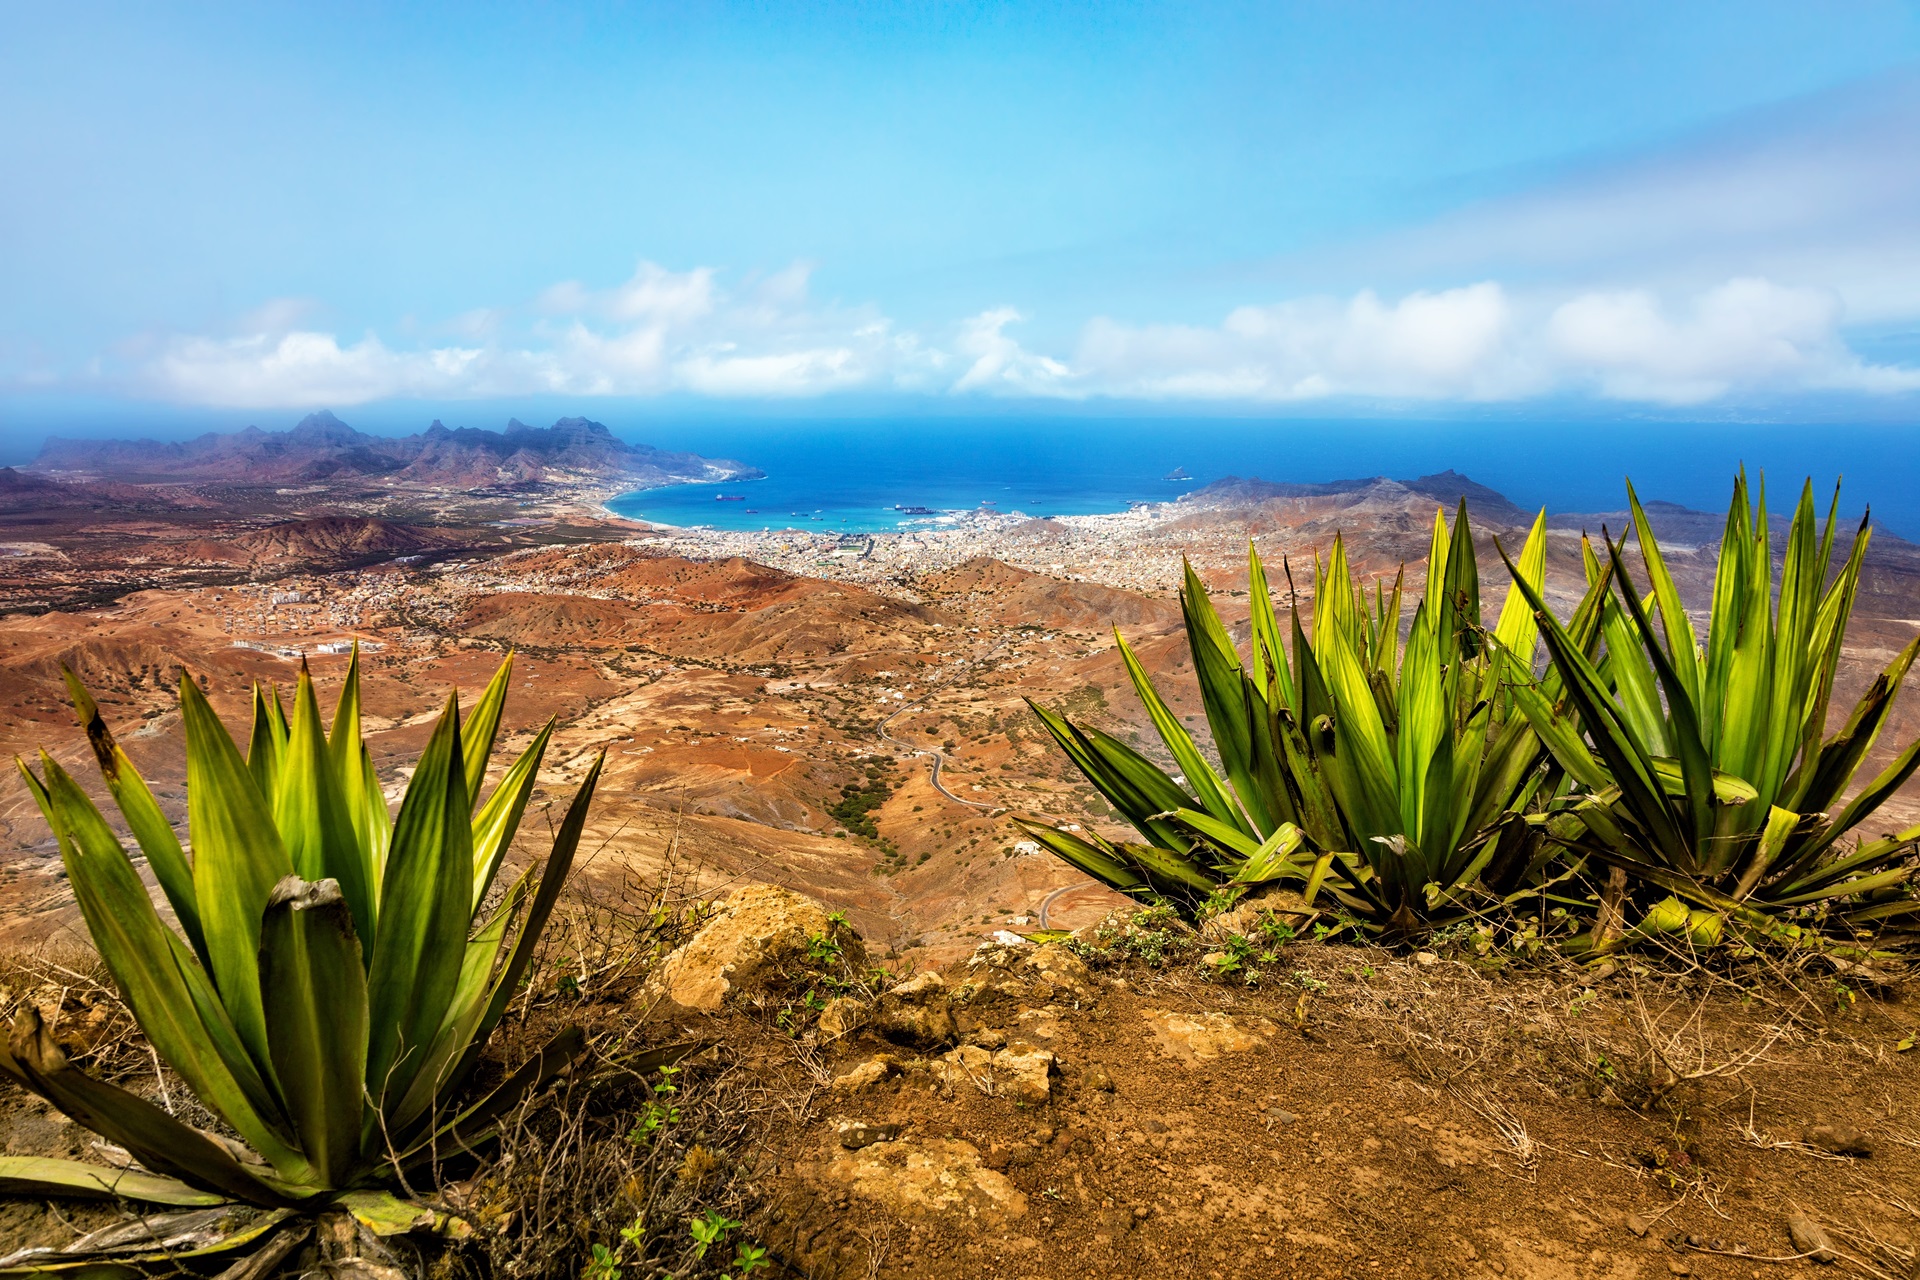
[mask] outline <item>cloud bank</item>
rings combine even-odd
[[[805,263],[729,289],[712,268],[678,272],[644,261],[629,281],[604,291],[565,281],[542,292],[527,308],[535,317],[520,341],[504,341],[495,311],[449,322],[461,341],[403,350],[370,333],[355,340],[298,326],[302,309],[281,303],[261,307],[258,330],[225,337],[176,336],[127,375],[140,392],[186,403],[236,407],[346,405],[399,397],[463,398],[510,395],[651,396],[679,393],[726,399],[796,398],[855,391],[1029,398],[1280,403],[1332,400],[1488,403],[1567,394],[1660,405],[1693,405],[1729,398],[1832,392],[1883,395],[1920,391],[1920,368],[1864,361],[1843,339],[1844,304],[1836,293],[1741,275],[1679,296],[1646,288],[1513,291],[1494,280],[1385,298],[1370,290],[1237,307],[1214,325],[1137,325],[1099,317],[1089,320],[1068,352],[1031,351],[1017,335],[1024,316],[1012,306],[989,309],[930,336],[903,330],[874,309],[813,305]]]

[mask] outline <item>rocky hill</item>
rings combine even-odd
[[[717,460],[625,442],[600,423],[573,416],[541,429],[511,419],[503,431],[447,427],[436,420],[426,431],[403,437],[374,436],[356,430],[326,410],[308,416],[289,431],[273,432],[251,426],[239,432],[206,434],[183,442],[49,439],[28,470],[47,474],[136,483],[302,484],[376,478],[454,489],[533,485],[549,481],[620,481],[638,486],[759,477],[760,471],[731,460]]]
[[[1422,497],[1452,508],[1464,498],[1476,519],[1504,524],[1526,524],[1533,516],[1496,490],[1450,470],[1404,481],[1378,477],[1317,483],[1278,482],[1232,476],[1210,483],[1183,496],[1182,502],[1213,506],[1243,506],[1260,504],[1273,499],[1344,498],[1354,503],[1369,502],[1400,505]]]

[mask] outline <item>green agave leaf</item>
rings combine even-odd
[[[1538,643],[1538,628],[1525,596],[1517,586],[1510,584],[1493,634],[1499,643],[1514,656],[1524,670],[1531,671]],[[1518,575],[1525,578],[1537,593],[1544,588],[1547,525],[1544,507],[1536,516],[1521,550],[1516,569]]]
[[[488,762],[494,747],[508,691],[515,654],[510,651],[499,666],[478,702],[462,724],[466,792],[472,805],[479,805]]]
[[[1760,793],[1752,784],[1737,776],[1714,769],[1711,778],[1712,802],[1717,805],[1728,806],[1747,804],[1757,799]],[[1670,757],[1654,757],[1651,762],[1654,775],[1664,793],[1676,796],[1685,795],[1687,783],[1682,763]]]
[[[1097,880],[1120,892],[1136,894],[1149,888],[1147,880],[1129,864],[1109,852],[1104,841],[1096,843],[1054,827],[1016,818],[1014,822],[1038,842],[1071,865]]]
[[[604,766],[604,750],[595,759],[564,816],[538,886],[507,961],[496,974],[486,1008],[449,1080],[449,1090],[458,1090],[470,1074],[487,1039],[501,1019],[529,964],[575,857],[591,802]]]
[[[370,1037],[366,1086],[378,1106],[388,1106],[404,1096],[443,1020],[458,979],[471,912],[472,856],[470,818],[462,760],[457,695],[451,696],[419,760],[397,816],[381,894],[382,912],[368,973]]]
[[[149,1042],[200,1098],[285,1174],[297,1175],[302,1169],[298,1156],[275,1132],[276,1109],[269,1086],[259,1077],[185,945],[161,923],[145,887],[91,800],[56,763],[42,753],[44,784],[22,765],[20,771],[55,834],[75,897],[92,939]]]
[[[1276,714],[1286,711],[1298,714],[1298,697],[1288,666],[1285,647],[1274,611],[1269,583],[1261,559],[1249,541],[1249,593],[1251,604],[1252,651],[1255,679],[1261,687],[1270,708]]]
[[[112,1168],[70,1160],[40,1157],[0,1156],[0,1195],[34,1197],[66,1197],[97,1200],[125,1200],[184,1207],[226,1204],[227,1198],[220,1194],[198,1189],[178,1180],[134,1169]]]
[[[283,753],[280,782],[275,795],[274,816],[297,877],[310,881],[334,881],[351,915],[356,938],[375,937],[375,895],[371,864],[357,834],[322,727],[312,679],[303,660],[296,688],[294,714]]]
[[[1681,796],[1692,831],[1692,850],[1699,850],[1712,830],[1713,776],[1698,717],[1700,692],[1699,667],[1691,648],[1688,652],[1686,674],[1663,650],[1635,591],[1623,589],[1620,594],[1642,639],[1642,649],[1650,659],[1668,700],[1669,740],[1679,760],[1685,782]],[[1642,533],[1641,549],[1650,567],[1659,564],[1656,580],[1664,579],[1668,588],[1656,587],[1656,595],[1672,586],[1649,530]],[[1608,549],[1619,585],[1631,582],[1622,561],[1621,548],[1609,540]],[[1692,635],[1691,623],[1681,610],[1679,625],[1690,642]],[[1666,596],[1661,596],[1663,617],[1668,606]],[[1644,525],[1644,516],[1636,507],[1636,517]],[[1673,595],[1673,608],[1679,609],[1677,594]],[[1678,634],[1668,622],[1669,636]]]
[[[327,747],[363,860],[369,868],[369,881],[375,892],[373,925],[377,928],[379,906],[378,893],[383,884],[390,841],[390,825],[387,805],[369,751],[362,738],[360,656],[356,641],[337,704]],[[373,931],[362,934],[363,939],[375,936]]]
[[[70,1066],[63,1051],[53,1042],[37,1012],[29,1004],[18,1013],[7,1053],[10,1071],[82,1125],[125,1148],[148,1169],[205,1191],[264,1207],[293,1206],[300,1200],[248,1171],[223,1146],[136,1095],[96,1080]]]
[[[1783,790],[1806,809],[1825,810],[1847,790],[1859,766],[1885,726],[1898,692],[1920,649],[1920,636],[1905,647],[1877,677],[1856,705],[1844,727],[1803,761],[1809,765],[1797,787],[1791,778]]]
[[[274,1066],[303,1149],[321,1185],[341,1186],[355,1170],[360,1152],[367,1050],[368,999],[364,966],[349,907],[336,880],[310,882],[292,874],[277,884],[269,897],[262,928],[260,966]]]
[[[1667,658],[1678,684],[1690,705],[1699,706],[1703,696],[1697,638],[1675,582],[1667,568],[1649,522],[1630,481],[1627,488],[1636,540],[1657,601],[1666,638]],[[1623,596],[1637,605],[1639,596],[1631,587],[1632,579],[1618,563],[1619,555],[1609,539],[1610,553],[1616,561],[1615,575],[1622,588]]]
[[[1246,693],[1246,684],[1239,658],[1203,583],[1188,564],[1181,598],[1191,656],[1208,721],[1225,772],[1239,801],[1239,810],[1223,797],[1224,811],[1213,804],[1203,805],[1223,820],[1236,824],[1250,835],[1270,829],[1276,820],[1256,777],[1255,737],[1265,737],[1265,694],[1258,699],[1260,718],[1256,724]],[[1205,788],[1200,786],[1201,798],[1206,801]]]
[[[1345,769],[1333,777],[1336,792],[1350,827],[1366,837],[1397,832],[1401,824],[1397,797],[1399,786],[1393,751],[1366,671],[1348,639],[1335,630],[1324,637],[1316,634],[1313,645],[1316,662],[1334,709],[1331,728],[1336,744],[1335,750]]]
[[[1219,885],[1220,878],[1212,874],[1188,854],[1151,845],[1123,844],[1114,846],[1118,852],[1147,877],[1156,892],[1178,897],[1190,896],[1186,891],[1209,893]]]
[[[404,1098],[389,1111],[387,1123],[391,1133],[410,1136],[415,1125],[448,1093],[450,1071],[471,1043],[491,994],[490,981],[501,959],[509,927],[526,899],[533,871],[530,867],[509,889],[486,923],[468,940],[458,982],[446,1016],[423,1065]]]
[[[1171,811],[1161,816],[1191,831],[1229,856],[1229,861],[1254,857],[1262,846],[1262,842],[1246,835],[1236,827],[1221,821],[1209,814],[1184,808]]]
[[[1773,665],[1770,713],[1765,721],[1765,758],[1754,776],[1763,794],[1772,798],[1791,769],[1804,725],[1802,712],[1814,674],[1812,665],[1814,632],[1827,565],[1817,561],[1816,517],[1810,480],[1804,484],[1790,529],[1782,565],[1774,635],[1775,661]]]
[[[1198,749],[1192,738],[1160,696],[1137,656],[1116,629],[1116,643],[1131,681],[1157,732],[1181,769],[1200,805],[1224,820],[1232,822],[1242,821],[1227,794],[1225,785]]]
[[[286,724],[279,700],[278,691],[256,682],[253,686],[252,726],[247,761],[247,767],[261,795],[271,801],[279,777],[281,751],[286,739]]]
[[[70,697],[107,786],[193,948],[204,962],[206,950],[190,866],[177,836],[142,777],[115,740],[91,695],[70,668],[62,663],[61,670]]]
[[[1606,686],[1579,644],[1554,618],[1539,595],[1515,572],[1514,576],[1534,608],[1543,638],[1567,696],[1586,727],[1605,769],[1627,806],[1665,856],[1691,868],[1693,858],[1655,781],[1651,761],[1653,754],[1637,739],[1612,704]],[[1543,696],[1536,704],[1527,704],[1529,720],[1571,775],[1583,766],[1579,754],[1559,755],[1565,735],[1554,726],[1553,712]],[[1602,582],[1619,574],[1619,559],[1612,555]]]
[[[538,771],[556,722],[551,718],[510,769],[487,802],[475,816],[472,827],[472,840],[474,857],[472,907],[476,912],[498,873],[501,861],[513,839],[538,778]]]
[[[1256,848],[1234,872],[1230,882],[1238,884],[1264,883],[1288,877],[1307,879],[1315,890],[1332,860],[1332,854],[1321,854],[1305,867],[1294,861],[1294,856],[1305,844],[1304,832],[1292,824],[1284,824]]]
[[[1095,729],[1082,730],[1029,698],[1026,703],[1092,784],[1148,839],[1156,842],[1177,840],[1177,835],[1167,824],[1154,821],[1154,815],[1169,809],[1198,806],[1198,802],[1155,765],[1124,744]]]
[[[272,886],[294,871],[264,797],[221,722],[196,685],[182,673],[180,704],[187,737],[188,814],[194,852],[194,882],[206,932],[211,974],[240,1037],[257,1065],[270,1062],[258,976],[259,924]]]
[[[1845,641],[1845,630],[1854,606],[1865,555],[1872,533],[1869,517],[1863,515],[1843,570],[1821,603],[1810,644],[1809,662],[1814,667],[1814,678],[1806,698],[1802,719],[1800,758],[1796,773],[1804,769],[1809,758],[1818,755],[1817,747],[1825,728],[1835,675]],[[1836,526],[1838,491],[1837,485],[1823,540],[1823,548],[1829,547]],[[1827,564],[1830,550],[1822,549],[1820,564]],[[1789,775],[1788,788],[1793,787],[1793,775]],[[1796,800],[1796,807],[1806,808]]]

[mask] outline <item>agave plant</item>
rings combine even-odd
[[[1736,482],[1720,549],[1705,642],[1701,643],[1637,495],[1628,485],[1633,531],[1650,590],[1644,597],[1630,585],[1623,542],[1605,541],[1617,597],[1605,606],[1605,656],[1597,660],[1548,613],[1523,563],[1514,567],[1515,586],[1527,596],[1584,733],[1528,689],[1518,691],[1524,709],[1580,792],[1552,828],[1569,844],[1624,872],[1641,913],[1640,930],[1690,930],[1699,942],[1716,938],[1728,920],[1780,934],[1790,915],[1818,915],[1850,935],[1920,927],[1920,900],[1914,896],[1916,827],[1882,838],[1842,844],[1920,766],[1920,741],[1907,745],[1879,774],[1854,791],[1856,774],[1880,734],[1920,644],[1916,638],[1886,666],[1835,733],[1826,735],[1830,698],[1871,530],[1863,518],[1843,565],[1832,571],[1840,491],[1818,529],[1811,483],[1805,484],[1787,534],[1776,585],[1764,486],[1754,507],[1743,472]],[[1612,942],[1603,926],[1591,942]],[[1589,576],[1604,572],[1590,556]]]
[[[553,726],[543,727],[483,803],[478,802],[508,691],[511,655],[465,719],[450,696],[392,821],[361,732],[359,655],[355,654],[328,734],[304,663],[288,717],[277,693],[255,688],[252,740],[244,758],[198,687],[183,674],[178,701],[186,733],[189,855],[81,683],[69,671],[67,683],[107,786],[179,925],[163,922],[128,853],[78,783],[43,751],[38,775],[19,765],[54,835],[92,940],[154,1051],[239,1141],[210,1135],[137,1095],[87,1075],[68,1061],[32,1009],[23,1010],[0,1057],[0,1070],[133,1156],[146,1173],[57,1160],[0,1160],[0,1186],[46,1194],[118,1195],[177,1204],[238,1202],[283,1214],[346,1203],[365,1213],[383,1203],[410,1222],[419,1207],[396,1207],[389,1192],[414,1166],[485,1137],[492,1122],[584,1052],[580,1029],[566,1030],[481,1098],[467,1096],[482,1050],[523,976],[572,862],[601,766],[595,762],[571,804],[537,880],[532,868],[498,896],[489,894],[527,805]]]
[[[1076,765],[1145,841],[1122,843],[1029,822],[1024,827],[1060,857],[1124,893],[1169,898],[1191,912],[1220,891],[1276,880],[1300,881],[1310,902],[1322,891],[1376,929],[1406,933],[1450,916],[1483,885],[1509,891],[1536,871],[1541,841],[1521,817],[1549,775],[1539,736],[1505,692],[1511,667],[1530,674],[1539,633],[1519,588],[1510,588],[1491,634],[1484,629],[1471,529],[1463,501],[1451,529],[1437,511],[1428,560],[1429,583],[1402,643],[1404,567],[1392,585],[1356,586],[1339,537],[1324,567],[1316,563],[1311,639],[1292,610],[1290,661],[1260,558],[1250,548],[1251,651],[1245,664],[1190,565],[1181,596],[1189,648],[1220,767],[1217,771],[1157,691],[1124,637],[1118,645],[1136,690],[1180,775],[1174,777],[1113,736],[1029,704]],[[1545,571],[1545,513],[1530,530],[1517,572],[1536,591]],[[1600,594],[1594,590],[1575,627],[1591,629]]]

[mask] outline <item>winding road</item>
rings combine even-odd
[[[999,811],[1003,806],[969,800],[958,796],[948,790],[940,780],[940,772],[945,757],[938,749],[920,747],[895,737],[887,729],[895,718],[910,711],[917,711],[921,709],[918,705],[906,705],[894,711],[880,723],[878,731],[881,738],[902,748],[912,755],[931,756],[930,781],[934,788],[949,800],[965,806],[981,808],[990,812]]]
[[[1040,904],[1037,914],[1040,930],[1044,931],[1051,928],[1049,920],[1049,911],[1054,901],[1062,895],[1074,889],[1086,887],[1082,885],[1070,885],[1053,890]]]

